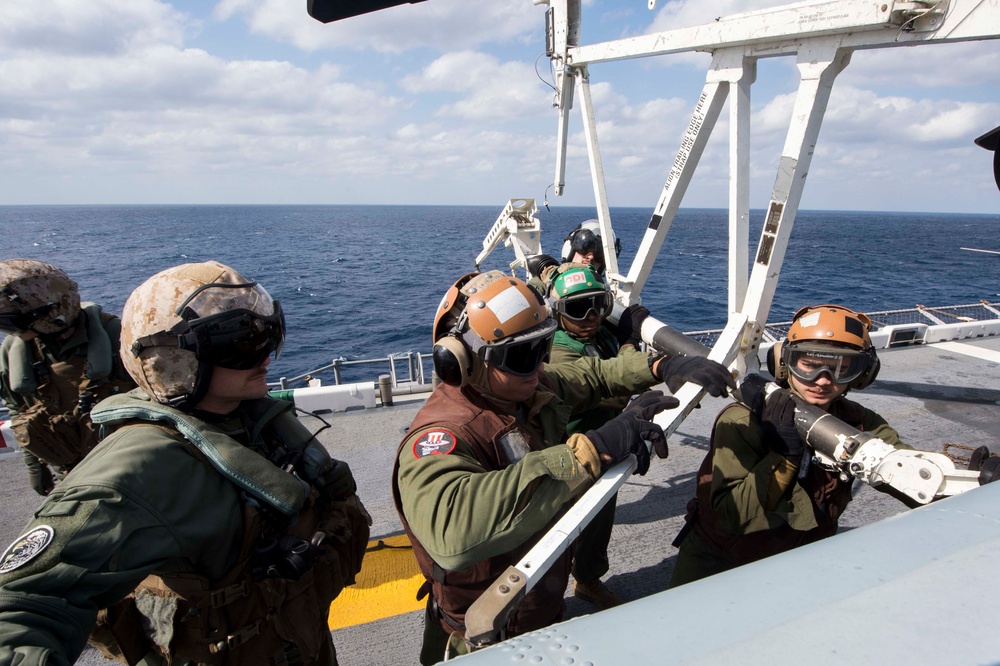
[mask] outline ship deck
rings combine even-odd
[[[899,432],[903,440],[916,448],[940,452],[946,443],[952,445],[948,452],[961,455],[982,444],[1000,452],[1000,337],[910,347],[881,351],[882,368],[878,380],[869,388],[852,396],[884,416]],[[654,461],[647,476],[631,478],[620,491],[616,523],[610,549],[611,570],[604,580],[627,600],[635,600],[666,589],[677,552],[670,543],[682,525],[685,505],[693,493],[695,473],[706,452],[713,418],[728,401],[707,397],[670,439],[670,458]],[[401,533],[401,527],[392,504],[389,478],[396,446],[422,402],[411,401],[384,408],[325,416],[331,426],[319,435],[334,456],[349,461],[357,479],[360,494],[373,517],[372,541]],[[416,664],[421,636],[422,612],[411,611],[334,630],[334,638],[341,664]],[[18,535],[38,502],[28,489],[18,453],[0,462],[1,541],[8,543]],[[868,487],[860,487],[841,521],[842,532],[907,510],[902,504]],[[567,595],[567,618],[594,612],[595,608]],[[105,661],[89,649],[78,663],[99,665]],[[334,602],[357,602],[357,596]],[[349,617],[356,609],[342,608]]]

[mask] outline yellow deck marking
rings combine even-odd
[[[360,572],[354,585],[347,587],[331,605],[329,617],[329,627],[333,630],[352,626],[421,609],[425,606],[424,601],[416,601],[416,594],[424,579],[418,567],[406,534],[370,542]]]

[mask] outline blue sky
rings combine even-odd
[[[52,0],[41,5],[27,2],[0,2],[0,204],[215,203],[503,204],[515,196],[541,199],[552,180],[556,123],[546,59],[536,60],[543,49],[543,9],[526,0],[430,0],[325,26],[307,17],[304,0],[225,0],[215,3],[145,0]],[[995,213],[1000,203],[991,175],[991,154],[974,146],[971,140],[1000,123],[1000,43],[988,42],[857,52],[835,87],[802,201],[802,208]],[[704,80],[708,55],[592,66],[591,77],[611,205],[653,208]],[[586,1],[582,39],[587,42],[709,22],[717,16],[783,4],[773,0],[660,0],[651,12],[645,0]],[[761,61],[753,94],[752,206],[766,206],[798,81],[791,58]],[[691,207],[725,207],[727,198],[727,134],[722,120],[682,204]],[[566,195],[551,204],[593,205],[578,113],[574,110]]]

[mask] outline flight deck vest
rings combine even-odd
[[[484,397],[468,387],[459,388],[441,383],[417,415],[408,432],[416,433],[431,426],[449,429],[473,448],[476,459],[488,471],[502,470],[517,461],[509,460],[501,440],[509,432],[518,431],[533,451],[545,448],[545,444],[512,416],[502,412]],[[398,484],[399,457],[408,438],[400,444],[392,476],[394,502],[405,530],[411,541],[418,564],[426,580],[420,598],[429,586],[434,599],[442,627],[449,634],[465,635],[464,617],[469,607],[510,565],[516,564],[545,533],[545,529],[513,550],[479,562],[465,569],[445,570],[434,561],[413,533],[403,514]],[[542,579],[527,595],[508,621],[505,638],[544,627],[560,620],[564,609],[563,599],[568,579],[573,551],[569,548],[553,565]],[[543,385],[549,385],[543,374],[539,376]]]
[[[810,530],[796,530],[787,525],[747,534],[736,534],[723,525],[712,509],[710,493],[712,484],[715,431],[713,427],[710,452],[702,463],[697,476],[696,497],[689,502],[687,520],[694,520],[693,529],[724,558],[736,566],[754,561],[831,536],[837,532],[839,518],[850,501],[853,479],[845,481],[836,473],[830,472],[814,464],[809,466],[805,477],[796,481],[811,497],[817,526]],[[840,397],[831,404],[830,413],[852,426],[863,430],[865,410],[861,405]],[[724,413],[739,405],[734,403],[720,412],[716,420],[716,425]]]
[[[90,407],[108,396],[134,388],[134,382],[125,375],[116,358],[117,350],[105,329],[105,324],[116,317],[103,312],[96,304],[84,303],[78,325],[87,327],[88,341],[62,359],[55,358],[37,338],[26,342],[12,335],[5,339],[2,348],[9,389],[15,398],[16,417],[11,422],[15,436],[22,447],[47,464],[69,468],[78,463],[98,442],[98,434],[88,415]]]
[[[361,566],[369,534],[369,517],[354,491],[332,498],[311,483],[303,500],[289,496],[288,486],[275,492],[302,506],[291,519],[280,518],[264,497],[251,497],[244,491],[241,549],[232,568],[217,581],[198,574],[153,572],[123,601],[101,611],[90,642],[108,657],[133,665],[153,650],[168,662],[230,666],[289,666],[314,664],[321,654],[333,652],[327,620],[329,606],[346,585],[352,584]],[[260,399],[254,403],[258,423],[266,423],[261,433],[270,448],[316,446],[312,436],[287,409],[290,404]],[[183,441],[198,459],[226,478],[202,447],[182,435],[169,423],[126,424],[122,427],[161,427]],[[180,412],[175,412],[177,426],[201,427]],[[263,475],[290,475],[273,465]],[[261,457],[248,447],[235,448],[249,457]],[[175,411],[159,405],[161,413]],[[229,459],[238,469],[243,463]],[[266,477],[257,480],[268,486]]]

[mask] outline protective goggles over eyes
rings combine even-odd
[[[593,252],[595,261],[603,262],[603,246],[599,239],[593,232],[588,229],[582,229],[573,236],[571,243],[571,247],[574,252],[583,255]]]
[[[608,316],[612,311],[614,302],[611,294],[606,291],[602,291],[569,297],[555,301],[552,306],[559,314],[573,321],[583,321],[592,313],[601,318]]]
[[[548,361],[553,339],[558,324],[549,317],[541,324],[522,333],[489,345],[481,343],[475,351],[484,362],[506,373],[518,376],[532,376],[541,364]]]
[[[193,351],[198,360],[219,367],[238,370],[245,370],[257,367],[273,353],[278,357],[283,346],[285,323],[279,301],[274,301],[274,312],[268,316],[262,316],[252,311],[243,309],[224,312],[188,321],[190,331],[178,337],[178,348]]]
[[[803,381],[814,381],[824,373],[828,373],[833,382],[839,384],[847,384],[858,378],[870,367],[871,357],[869,352],[854,350],[797,346],[786,348],[785,364],[791,374]]]
[[[55,304],[49,304],[25,313],[19,312],[14,312],[0,313],[0,332],[11,335],[17,335],[30,330],[33,323],[53,309]]]

